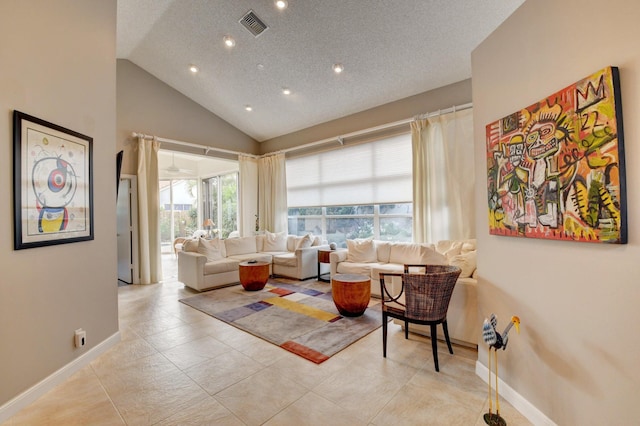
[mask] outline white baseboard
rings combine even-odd
[[[35,385],[18,395],[0,407],[0,424],[7,420],[32,403],[49,391],[66,380],[78,371],[86,366],[120,341],[120,333],[119,331],[114,334],[66,365],[61,368]]]
[[[552,420],[547,417],[543,413],[506,383],[499,379],[498,378],[499,391],[500,397],[507,401],[533,424],[536,425],[540,425],[557,426]],[[484,382],[488,384],[488,376],[489,372],[486,366],[476,360],[476,375],[480,377]],[[492,371],[491,376],[492,383],[495,383],[495,375]]]

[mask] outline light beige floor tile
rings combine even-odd
[[[335,357],[335,356],[320,364],[316,364],[294,354],[285,351],[288,355],[279,359],[269,367],[274,371],[277,371],[281,376],[300,384],[310,390],[340,370],[344,369],[349,364],[345,360]]]
[[[104,354],[90,363],[96,369],[108,370],[113,367],[116,367],[157,353],[159,352],[142,338],[135,338],[137,339],[123,340],[109,350]]]
[[[191,341],[199,339],[208,335],[208,330],[193,324],[185,324],[150,336],[146,336],[144,339],[159,351],[163,351]]]
[[[11,418],[6,424],[11,426],[18,425],[124,425],[124,422],[110,400],[90,366],[88,366],[76,373],[66,381],[38,399],[38,401]]]
[[[180,426],[189,425],[193,426],[198,425],[207,426],[211,425],[222,426],[244,426],[243,422],[216,400],[212,396],[193,405],[179,412],[156,425],[161,426]]]
[[[216,399],[248,425],[261,425],[289,405],[307,393],[307,389],[297,383],[281,377],[278,373],[266,368],[216,394]]]
[[[178,327],[185,324],[185,322],[174,316],[166,314],[155,315],[150,319],[134,323],[130,323],[129,326],[138,334],[143,337],[163,332],[169,329]]]
[[[196,365],[185,370],[185,373],[203,388],[208,394],[213,395],[259,371],[265,367],[258,362],[237,351],[233,350]]]
[[[378,415],[373,419],[372,424],[377,425],[414,425],[418,424],[439,425],[457,425],[464,426],[474,424],[478,415],[478,405],[471,409],[468,404],[462,403],[460,399],[435,386],[428,391],[411,383],[405,386],[383,407]]]
[[[184,370],[195,365],[214,358],[222,354],[233,350],[231,347],[221,342],[210,336],[207,335],[199,339],[190,341],[174,347],[161,353],[182,370]]]
[[[205,399],[208,395],[196,383],[178,369],[162,355],[156,354],[118,367],[114,366],[106,370],[96,369],[98,377],[127,424],[153,424],[169,417],[179,411]]]
[[[313,389],[314,392],[335,403],[345,409],[358,418],[365,421],[370,421],[379,411],[409,380],[418,370],[397,364],[381,361],[381,365],[377,369],[371,370],[370,364],[366,366],[352,362],[345,368],[339,371]]]
[[[367,422],[361,420],[351,414],[346,410],[334,403],[312,392],[309,392],[289,406],[265,423],[266,426],[297,426],[301,425],[310,426],[324,426],[328,425],[335,426],[366,426]]]

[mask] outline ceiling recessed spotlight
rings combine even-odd
[[[282,88],[282,93],[285,95],[289,95],[291,94],[291,90],[289,88],[285,87]]]
[[[235,40],[230,36],[227,35],[223,37],[224,45],[230,48],[235,46]]]
[[[333,65],[333,71],[337,74],[339,74],[344,71],[344,67],[342,64],[338,63],[337,63]]]
[[[286,0],[276,0],[275,3],[276,7],[281,10],[282,10],[286,9],[288,4]]]
[[[245,107],[244,107],[246,111],[250,112],[254,109],[249,105],[245,105]]]
[[[199,71],[198,67],[195,65],[190,65],[189,68],[190,71],[195,74],[196,73]]]
[[[263,69],[264,71],[264,65],[260,63],[261,64],[257,64],[257,69],[262,71]]]

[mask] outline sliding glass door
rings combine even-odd
[[[213,223],[213,229],[217,230],[214,235],[223,238],[228,238],[231,233],[238,230],[238,173],[234,172],[211,177],[202,180],[203,188],[203,215],[204,219],[211,219]]]
[[[201,229],[198,223],[198,215],[197,208],[198,204],[197,179],[161,179],[159,184],[160,188],[160,226],[162,253],[171,253],[173,250],[173,242],[178,237],[190,237],[195,230]]]

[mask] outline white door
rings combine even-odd
[[[128,284],[133,283],[133,225],[132,202],[131,179],[126,178],[122,178],[119,183],[117,203],[117,234],[118,266],[118,280]]]

